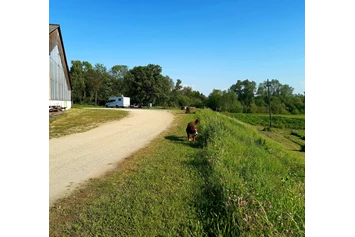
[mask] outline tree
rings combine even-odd
[[[283,103],[282,102],[279,98],[280,97],[274,96],[273,95],[270,99],[271,106],[271,110],[273,114],[287,114],[286,107],[285,109],[285,104]]]
[[[171,95],[174,85],[173,80],[168,76],[162,76],[158,81],[159,84],[158,89],[158,97],[156,103],[159,105],[166,105],[170,106],[169,103]]]
[[[192,104],[190,105],[200,108],[204,107],[204,102],[206,101],[207,97],[203,94],[198,91],[192,91],[191,95],[190,96],[191,100],[192,98]]]
[[[77,103],[82,104],[85,99],[86,96],[85,89],[86,88],[84,75],[83,66],[82,62],[77,60],[72,60],[71,63],[72,65],[69,72],[70,74],[71,81],[72,87],[72,91],[71,96],[73,104]]]
[[[106,79],[107,81],[109,76],[106,67],[102,64],[96,63],[93,69],[89,69],[88,72],[88,81],[91,89],[94,96],[94,104],[97,105],[98,95],[99,91],[104,84]]]
[[[291,97],[291,102],[294,107],[294,109],[290,112],[293,114],[304,114],[305,112],[305,96],[301,94],[296,94]]]
[[[284,85],[280,83],[277,79],[271,79],[273,80],[269,81],[270,87],[270,92],[271,98],[276,98],[271,106],[277,106],[277,108],[272,108],[272,110],[279,111],[279,113],[293,113],[295,114],[300,113],[294,104],[293,96],[294,98],[293,91],[295,89],[286,84]],[[268,82],[264,81],[263,83],[260,83],[257,91],[257,95],[259,98],[263,98],[263,99],[267,104],[268,97],[266,83]],[[258,104],[262,104],[259,101]]]
[[[128,70],[128,66],[124,65],[115,65],[110,69],[109,74],[111,76],[112,86],[112,95],[110,96],[117,96],[126,93],[127,89],[124,83],[124,78],[126,75],[129,69]]]
[[[125,83],[127,83],[128,87],[127,94],[131,97],[131,101],[134,103],[144,104],[151,103],[155,104],[159,98],[161,92],[165,90],[162,88],[164,84],[163,80],[165,80],[161,74],[162,70],[161,66],[152,64],[148,64],[147,66],[139,66],[135,67],[129,71],[126,75],[125,79]]]
[[[222,92],[221,105],[221,111],[225,111],[233,113],[239,113],[243,111],[243,107],[238,99],[238,97],[236,93],[230,90],[226,91],[226,90]]]
[[[250,107],[251,103],[253,103],[256,90],[256,84],[254,81],[250,81],[247,79],[243,81],[239,80],[238,79],[237,83],[232,85],[229,89],[229,90],[233,91],[238,95],[238,99],[241,103],[243,106],[243,111],[246,112],[250,112]]]
[[[268,104],[262,96],[256,96],[254,101],[255,105],[254,111],[253,109],[252,112],[261,113],[268,113]]]
[[[180,91],[182,88],[181,83],[182,85],[182,80],[178,79],[177,80],[177,81],[173,90],[173,91],[180,92]]]
[[[220,111],[221,109],[221,104],[223,93],[222,91],[217,89],[213,89],[213,90],[208,97],[206,103],[207,107],[208,107],[215,111]]]
[[[78,60],[72,60],[72,65],[70,69],[70,75],[72,82],[73,89],[72,91],[72,95],[73,103],[85,103],[89,102],[92,97],[92,90],[89,82],[92,75],[93,71],[92,65],[89,62],[85,61],[82,62]]]
[[[177,102],[179,106],[190,106],[192,105],[192,101],[191,98],[183,94],[179,93],[177,97]]]

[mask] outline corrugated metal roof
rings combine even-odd
[[[50,33],[59,27],[59,25],[57,24],[49,24],[49,33]]]

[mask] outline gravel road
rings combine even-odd
[[[116,166],[117,163],[126,158],[136,151],[148,145],[154,138],[167,129],[173,120],[173,115],[169,111],[157,110],[122,109],[123,110],[129,111],[129,115],[121,120],[104,124],[92,130],[83,133],[75,134],[49,140],[49,206],[52,206],[55,201],[71,193],[81,183],[89,179],[98,177]]]

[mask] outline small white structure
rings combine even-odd
[[[110,97],[106,103],[105,106],[106,108],[111,107],[122,108],[126,108],[130,107],[130,97],[124,97],[123,95],[120,97]]]

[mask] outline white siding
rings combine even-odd
[[[67,82],[65,77],[63,65],[62,65],[60,56],[58,48],[58,46],[55,46],[51,52],[50,55],[50,97],[49,99],[53,101],[53,100],[58,101],[71,101],[71,92],[68,88]]]

